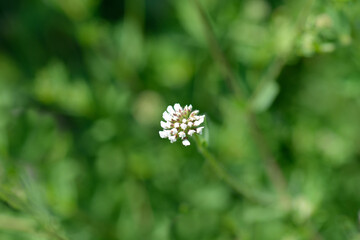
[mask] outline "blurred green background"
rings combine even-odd
[[[0,0],[0,240],[7,240],[194,240],[236,240],[359,239],[360,179],[360,1],[354,0],[201,0],[199,9],[193,0]],[[173,144],[159,137],[161,115],[167,105],[176,103],[192,105],[206,115],[209,127],[209,150],[228,173],[249,190],[259,192],[271,201],[267,204],[252,202],[237,193],[221,180],[198,152],[195,144],[185,148],[179,141]],[[286,191],[291,200],[285,208],[267,175],[265,164],[246,117],[249,110],[256,115],[261,133],[286,178]],[[240,101],[226,83],[230,69],[242,95]],[[229,66],[225,71],[221,51]],[[201,8],[206,14],[201,18]]]

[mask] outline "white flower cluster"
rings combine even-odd
[[[166,122],[161,121],[161,126],[164,130],[159,132],[160,138],[168,138],[171,143],[176,142],[179,137],[182,141],[182,144],[185,146],[191,145],[188,139],[188,136],[192,136],[194,134],[201,134],[204,127],[200,126],[204,121],[205,115],[198,116],[199,111],[197,110],[192,111],[192,105],[187,106],[187,104],[183,109],[177,102],[173,108],[170,104],[165,111],[162,116]]]

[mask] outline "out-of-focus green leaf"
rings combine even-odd
[[[279,93],[279,85],[274,81],[266,81],[261,87],[252,100],[250,104],[251,109],[252,109],[257,112],[262,112],[267,110],[272,104],[276,97]]]

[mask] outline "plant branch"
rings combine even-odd
[[[284,202],[288,202],[289,197],[287,196],[286,189],[286,181],[283,173],[277,163],[257,123],[256,115],[249,110],[246,111],[251,130],[252,135],[255,142],[258,147],[265,164],[267,174],[270,180],[276,189],[281,195]],[[222,73],[230,88],[234,90],[234,94],[237,100],[241,102],[246,100],[244,96],[237,86],[237,82],[235,76],[218,43],[209,21],[201,5],[197,0],[193,0],[196,6],[204,26],[206,37],[213,57],[222,69]]]
[[[248,112],[247,114],[249,125],[250,123],[250,129],[253,137],[256,144],[259,149],[260,154],[265,164],[266,171],[269,178],[273,184],[280,196],[284,206],[288,207],[290,202],[290,197],[286,191],[287,183],[283,173],[280,167],[277,163],[276,160],[268,146],[267,142],[259,128],[256,117],[252,112]]]
[[[294,25],[295,31],[294,35],[293,40],[288,48],[288,50],[281,53],[276,56],[274,60],[261,78],[254,91],[250,98],[250,101],[253,101],[260,92],[262,88],[271,82],[276,80],[280,74],[288,59],[293,49],[294,49],[295,41],[298,38],[302,31],[302,27],[304,26],[309,14],[310,14],[311,10],[314,0],[308,0],[296,20]]]
[[[234,92],[234,95],[240,98],[237,100],[244,100],[244,94],[238,86],[235,74],[231,70],[230,65],[222,51],[220,46],[216,38],[213,30],[208,19],[204,10],[198,0],[193,0],[196,6],[200,17],[203,24],[205,33],[210,49],[212,56],[217,62],[224,77],[224,79],[229,89]]]
[[[200,139],[199,136],[194,136],[197,146],[198,150],[211,167],[221,180],[222,180],[231,188],[238,194],[245,198],[254,202],[261,203],[268,203],[265,199],[264,197],[260,197],[258,193],[256,195],[248,190],[249,188],[241,185],[221,166],[215,158],[208,150],[203,144]]]

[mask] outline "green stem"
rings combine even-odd
[[[276,81],[291,54],[294,48],[295,41],[300,35],[303,29],[302,29],[305,24],[308,17],[311,12],[312,6],[315,0],[308,0],[305,4],[305,6],[299,14],[294,24],[295,28],[295,34],[294,39],[289,48],[289,50],[277,55],[265,73],[261,78],[249,100],[251,103],[261,91],[263,87],[269,84],[269,82]]]
[[[259,194],[255,194],[249,191],[250,188],[239,184],[239,182],[232,177],[218,162],[215,158],[208,150],[201,141],[202,140],[198,137],[200,136],[195,136],[194,138],[196,142],[198,150],[211,167],[221,180],[222,180],[232,189],[238,194],[247,199],[252,201],[253,202],[261,203],[265,204],[270,202],[266,201],[264,197],[260,197]]]
[[[252,135],[255,142],[258,148],[263,159],[268,177],[277,191],[280,193],[281,198],[286,205],[284,206],[288,206],[288,201],[289,197],[286,191],[286,181],[283,173],[281,169],[277,163],[261,131],[257,124],[257,120],[256,115],[252,113],[249,108],[246,112],[251,130]],[[234,90],[234,94],[236,98],[240,104],[246,100],[244,95],[237,86],[237,82],[234,74],[217,41],[209,21],[201,5],[197,0],[193,0],[196,6],[204,26],[204,29],[209,46],[214,59],[219,65],[222,71],[225,80],[227,81],[229,88]]]
[[[258,125],[256,115],[248,108],[246,112],[251,129],[252,134],[264,162],[267,174],[270,180],[279,193],[282,201],[287,210],[290,206],[291,197],[287,190],[287,183],[283,173],[270,149],[266,140]],[[213,31],[210,22],[198,0],[194,0],[197,9],[204,26],[206,36],[213,58],[219,65],[230,89],[234,90],[234,94],[240,105],[246,100],[242,91],[238,88],[235,75],[231,69],[229,63],[224,55]],[[240,194],[244,196],[248,196],[248,192],[246,191],[236,183],[216,161],[214,157],[202,145],[197,138],[197,142],[200,153],[204,156],[220,177],[222,177],[225,182]],[[288,52],[283,55],[279,55],[270,67],[258,87],[259,88],[269,81],[271,81],[277,78],[288,59],[290,52]],[[301,32],[302,28],[307,18],[311,11],[311,7],[315,0],[308,0],[306,5],[300,14],[295,24],[296,32],[297,37]],[[313,228],[313,239],[322,239],[322,236]],[[259,91],[257,88],[254,93]],[[250,97],[250,101],[253,97],[253,96]]]
[[[193,0],[196,6],[200,17],[203,24],[205,33],[210,49],[213,58],[219,65],[221,71],[224,76],[224,79],[230,90],[234,92],[234,96],[239,97],[238,100],[244,100],[244,93],[238,86],[235,74],[231,70],[230,65],[222,51],[220,46],[216,38],[212,28],[204,10],[198,0]]]
[[[258,125],[256,117],[253,113],[247,112],[248,121],[250,125],[250,129],[254,140],[259,150],[259,152],[264,162],[265,167],[267,174],[269,178],[279,195],[283,206],[286,208],[290,207],[290,196],[287,191],[287,183],[283,173],[275,158],[270,150],[266,141]]]

